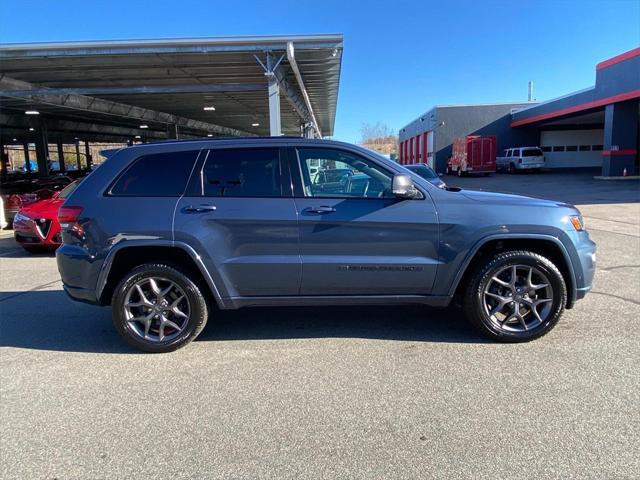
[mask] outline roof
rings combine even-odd
[[[265,63],[268,51],[274,63],[279,60],[279,84],[287,86],[287,94],[281,94],[282,133],[299,135],[305,109],[304,93],[287,57],[287,44],[292,43],[301,79],[308,96],[308,100],[322,134],[328,136],[333,135],[344,38],[339,34],[314,35],[192,38],[15,44],[0,45],[0,98],[2,102],[2,113],[9,114],[35,109],[50,117],[72,122],[86,122],[136,129],[142,124],[149,124],[148,135],[157,130],[156,138],[166,137],[167,124],[176,122],[183,132],[201,136],[209,131],[218,135],[256,134],[264,135],[269,133],[267,78],[260,62]],[[216,110],[203,110],[212,106]]]
[[[636,48],[599,63],[596,67],[596,81],[594,86],[559,97],[513,113],[511,126],[516,127],[534,124],[539,125],[552,123],[561,124],[569,122],[582,123],[589,123],[595,120],[601,123],[604,119],[603,111],[607,105],[630,100],[640,98],[640,48]]]

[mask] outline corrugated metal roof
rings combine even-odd
[[[342,34],[294,36],[194,38],[17,44],[0,45],[0,75],[40,87],[98,98],[230,128],[251,134],[267,135],[269,126],[267,79],[255,56],[264,59],[267,51],[277,58],[284,56],[281,64],[287,80],[295,92],[302,93],[286,59],[286,42],[293,42],[297,61],[314,112],[323,135],[332,136],[335,121],[343,43]],[[9,114],[34,108],[50,116],[81,121],[85,120],[132,127],[140,123],[138,119],[105,115],[48,103],[34,98],[27,99],[15,97],[2,97],[2,113]],[[290,103],[281,94],[282,133],[295,135],[300,133],[300,117]],[[204,106],[214,106],[216,111],[204,111]],[[150,129],[167,127],[149,124]]]

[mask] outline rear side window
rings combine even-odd
[[[281,169],[279,149],[267,148],[265,149],[240,149],[214,150],[210,151],[202,172],[202,184],[204,196],[215,197],[282,197],[281,176]]]
[[[543,152],[539,149],[537,148],[533,148],[535,149],[524,149],[522,155],[524,157],[538,156],[542,156]]]
[[[153,196],[166,197],[179,196],[183,194],[195,161],[198,155],[198,151],[184,151],[180,152],[169,152],[142,156],[135,161],[120,177],[110,191],[111,196],[140,196],[149,197]]]

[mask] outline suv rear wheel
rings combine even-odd
[[[197,285],[183,273],[173,267],[163,264],[144,264],[130,271],[122,280],[116,288],[112,300],[112,317],[115,328],[128,344],[140,350],[158,353],[173,351],[184,346],[197,337],[206,324],[208,313],[206,300]]]
[[[464,309],[466,317],[481,333],[492,339],[507,342],[518,342],[529,341],[540,337],[549,332],[557,323],[565,308],[567,297],[566,284],[560,271],[550,260],[536,253],[525,251],[507,251],[495,255],[479,267],[469,283],[464,296]]]

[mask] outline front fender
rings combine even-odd
[[[462,261],[456,268],[450,270],[451,279],[446,294],[451,297],[454,295],[464,274],[475,256],[482,246],[492,241],[501,240],[539,240],[552,242],[561,251],[567,266],[571,282],[569,294],[569,302],[572,303],[576,300],[576,291],[577,279],[574,264],[580,260],[571,257],[578,254],[572,249],[568,249],[559,237],[566,235],[566,232],[558,232],[558,237],[553,235],[546,234],[497,233],[484,236],[475,242],[472,247],[468,250]]]

